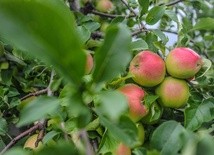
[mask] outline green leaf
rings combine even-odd
[[[114,152],[112,151],[116,150],[116,148],[119,143],[119,141],[115,139],[115,137],[110,133],[109,132],[107,129],[103,135],[100,145],[99,152],[100,154],[104,154],[110,152]]]
[[[77,27],[78,35],[79,36],[80,36],[82,43],[82,44],[86,44],[85,43],[89,38],[90,40],[91,32],[84,26],[79,26]]]
[[[123,142],[129,146],[132,147],[136,146],[138,138],[138,133],[136,125],[127,117],[123,116],[119,121],[120,122],[114,122],[107,119],[101,115],[100,116],[100,120],[101,124],[103,124],[116,139]]]
[[[181,138],[182,132],[183,134],[185,130],[184,130],[183,126],[179,123],[175,121],[167,121],[162,124],[154,131],[152,136],[151,139],[151,145],[156,149],[161,151],[161,155],[174,155],[178,153],[178,152],[181,148],[183,143],[182,142]]]
[[[53,65],[59,72],[63,74],[66,79],[72,82],[76,85],[79,85],[81,82],[81,78],[84,74],[85,70],[85,64],[86,54],[82,51],[81,46],[76,29],[75,22],[74,18],[69,9],[62,1],[56,0],[35,0],[37,1],[29,0],[0,0],[0,20],[1,18],[0,27],[0,35],[11,43],[17,48],[42,60],[49,65]]]
[[[131,45],[131,50],[134,51],[138,51],[148,49],[148,45],[143,39],[139,39],[137,40],[132,42]]]
[[[3,150],[4,149],[6,145],[1,137],[0,138],[0,150]]]
[[[141,16],[148,12],[149,4],[149,0],[138,0],[139,5],[140,3],[141,9]]]
[[[196,77],[199,78],[205,75],[212,66],[212,63],[209,59],[203,58],[202,59],[203,64],[201,69],[200,69],[199,73],[197,73]]]
[[[214,98],[210,98],[205,100],[200,104],[200,105],[192,107],[185,109],[185,127],[188,129],[193,131],[198,129],[202,124],[202,123],[212,121],[210,120],[214,119]]]
[[[97,97],[98,102],[96,107],[96,111],[98,110],[102,115],[106,116],[112,120],[118,120],[123,113],[125,113],[126,110],[127,112],[128,106],[127,100],[124,95],[117,91],[102,91]]]
[[[191,28],[192,31],[197,30],[214,30],[214,18],[206,17],[208,18],[203,18],[199,19],[199,20],[194,26],[192,30]]]
[[[130,31],[123,25],[113,25],[108,28],[106,36],[104,42],[103,46],[95,53],[95,65],[96,63],[95,69],[93,74],[94,80],[94,82],[98,82],[97,83],[109,81],[125,71],[126,67],[130,61],[131,59],[131,55],[129,51],[129,49],[131,41]],[[123,61],[118,61],[118,60],[122,60]]]
[[[53,130],[54,131],[51,131],[46,134],[45,135],[42,141],[45,145],[47,143],[54,138],[55,136],[60,134],[60,132],[57,132]]]
[[[4,118],[0,118],[0,135],[2,136],[6,135],[4,134],[7,133],[8,127],[7,126],[7,122]]]
[[[77,150],[72,143],[70,143],[62,141],[58,141],[57,144],[58,145],[52,145],[45,147],[42,149],[33,153],[36,155],[46,155],[50,154],[55,155],[59,154],[62,155],[80,155],[80,154]]]
[[[10,149],[5,153],[3,154],[6,155],[29,155],[29,153],[25,150],[23,148],[17,147],[16,148],[12,148]]]
[[[174,11],[170,10],[165,10],[165,14],[172,20],[178,23],[179,22],[178,19],[177,15]]]
[[[41,119],[46,118],[49,114],[53,114],[57,109],[58,108],[60,103],[58,99],[51,97],[38,97],[38,98],[34,100],[23,108],[20,113],[20,119],[18,123],[18,126],[23,126],[38,120]]]
[[[146,23],[150,25],[154,25],[155,24],[161,19],[165,12],[166,7],[164,6],[156,6],[152,8],[149,12],[146,18]]]
[[[161,42],[162,40],[165,45],[169,40],[167,36],[166,38],[166,35],[161,31],[157,29],[156,29],[152,31],[155,32],[153,33],[161,39]]]

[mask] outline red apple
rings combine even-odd
[[[194,77],[197,72],[199,71],[202,66],[202,58],[196,52],[189,48],[181,47],[173,49],[167,56],[166,61],[166,67],[169,74],[174,77],[184,79],[188,79]]]
[[[113,7],[113,3],[109,0],[98,0],[96,7],[97,10],[103,12],[108,12],[112,10],[114,6]]]
[[[86,62],[85,73],[88,74],[90,73],[93,67],[93,58],[91,54],[89,53],[87,53]]]
[[[135,82],[143,86],[148,87],[152,87],[157,85],[161,83],[163,80],[165,76],[166,71],[165,67],[165,63],[162,58],[158,55],[150,51],[143,51],[139,53],[132,59],[132,60],[130,64],[129,71],[133,77],[132,77]]]
[[[128,101],[129,107],[129,115],[132,120],[136,122],[146,115],[148,112],[147,108],[142,104],[145,94],[144,90],[140,87],[134,84],[127,84],[118,89],[120,92],[125,95]]]
[[[122,143],[120,143],[117,148],[116,151],[116,155],[131,155],[131,149],[129,147]]]
[[[156,90],[156,94],[159,95],[159,100],[158,100],[162,106],[172,108],[179,108],[183,106],[187,103],[189,96],[189,87],[186,81],[181,79],[177,79],[172,77],[166,77],[163,82],[158,86]]]

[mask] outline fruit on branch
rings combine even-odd
[[[118,155],[131,155],[131,149],[129,147],[122,143],[120,143],[117,148],[115,154]]]
[[[108,12],[112,10],[113,10],[114,6],[112,2],[109,0],[98,0],[96,5],[96,9],[99,11],[104,12]]]
[[[140,87],[134,84],[126,84],[118,89],[121,93],[125,95],[128,101],[129,107],[129,115],[132,120],[136,122],[137,121],[141,119],[143,117],[148,113],[148,110],[146,106],[144,104],[143,106],[143,101],[145,94],[144,90]]]
[[[177,79],[172,77],[166,77],[162,83],[156,88],[156,94],[159,95],[159,99],[158,100],[162,106],[163,105],[164,107],[175,108],[179,108],[183,106],[187,103],[189,96],[189,87],[186,81],[181,79]]]
[[[171,76],[183,79],[188,79],[194,77],[195,74],[199,71],[202,66],[202,58],[196,52],[189,48],[181,47],[180,47],[172,50],[167,56],[166,61],[166,65],[167,71]]]
[[[145,131],[143,125],[139,123],[136,124],[138,131],[138,139],[137,139],[139,143],[137,143],[139,144],[135,147],[143,145],[145,138]]]
[[[33,134],[35,135],[30,136],[26,141],[24,145],[24,148],[32,149],[32,150],[40,148],[42,145],[41,141],[40,143],[39,141],[38,146],[36,146],[36,142],[38,137],[38,134]]]
[[[130,63],[129,71],[133,77],[132,77],[135,82],[143,86],[148,87],[152,87],[157,85],[163,81],[166,72],[165,63],[161,57],[155,53],[154,53],[150,51],[142,51],[135,56]]]
[[[86,62],[85,73],[88,74],[90,73],[93,67],[93,58],[91,54],[89,53],[87,53]]]

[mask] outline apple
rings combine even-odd
[[[145,131],[144,127],[141,123],[137,123],[136,125],[138,130],[138,137],[137,141],[139,142],[137,146],[136,144],[136,147],[139,146],[143,145],[145,138]]]
[[[87,53],[86,62],[85,73],[88,74],[90,73],[93,67],[93,58],[91,54],[89,53]]]
[[[147,108],[144,104],[143,106],[143,101],[145,94],[144,90],[142,88],[135,84],[126,84],[118,89],[121,93],[125,95],[128,101],[129,107],[129,115],[131,119],[135,122],[136,122],[146,115],[148,112]]]
[[[134,81],[139,84],[146,87],[152,87],[157,85],[161,83],[163,80],[165,76],[166,71],[165,64],[164,60],[158,55],[157,54],[150,51],[143,51],[139,53],[131,60],[129,70],[130,74],[131,74]]]
[[[129,147],[122,143],[120,143],[117,148],[116,151],[116,153],[114,154],[119,155],[131,155],[131,149]]]
[[[186,81],[181,79],[177,79],[172,77],[166,77],[162,83],[157,87],[155,91],[158,96],[159,94],[159,98],[158,100],[162,106],[172,108],[179,108],[183,106],[187,103],[189,96],[189,87]]]
[[[42,146],[42,142],[39,142],[38,146],[36,148],[36,143],[38,136],[38,134],[33,134],[35,135],[30,136],[26,141],[24,145],[24,148],[26,148],[34,150],[40,148]]]
[[[201,56],[196,53],[196,52],[189,48],[181,47],[173,49],[167,56],[166,59],[166,64],[167,72],[172,76],[178,78],[184,79],[188,79],[194,77],[197,72],[199,71],[202,66],[202,60]]]
[[[98,0],[96,5],[96,9],[101,12],[107,12],[111,11],[114,7],[112,2],[109,0]]]

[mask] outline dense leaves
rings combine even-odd
[[[206,0],[189,1],[149,0],[128,0],[114,1],[104,0],[109,8],[97,8],[98,0],[9,0],[0,0],[0,150],[0,154],[15,155],[77,154],[85,154],[89,155],[100,154],[108,155],[116,153],[121,143],[125,149],[130,149],[133,155],[200,155],[205,153],[209,155],[214,155],[213,139],[214,125],[214,70],[213,66],[214,58],[214,38],[213,34],[214,26],[214,2]],[[133,83],[132,76],[129,72],[129,63],[136,54],[143,50],[151,50],[165,59],[168,53],[175,47],[188,47],[193,49],[202,57],[203,65],[201,69],[194,77],[186,80],[190,89],[190,96],[185,106],[176,109],[163,107],[159,102],[159,96],[155,94],[155,87],[149,88],[140,86],[145,92],[144,97],[139,104],[134,105],[132,110],[139,111],[139,105],[143,104],[148,111],[147,115],[139,120],[135,120],[129,116],[130,102],[135,101],[135,98],[128,99],[116,90],[127,83]],[[23,149],[27,139],[36,132],[38,136],[32,144],[32,149]],[[86,67],[93,68],[86,74]],[[88,59],[87,54],[91,55],[93,60]],[[34,150],[38,143],[42,145]]]

